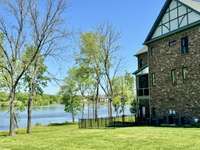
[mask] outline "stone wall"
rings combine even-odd
[[[176,117],[179,118],[184,117],[188,120],[192,120],[196,117],[200,118],[200,26],[197,26],[175,34],[151,43],[147,46],[150,48],[153,47],[153,55],[149,57],[149,61],[150,79],[151,79],[151,74],[155,72],[156,85],[152,87],[151,80],[150,80],[150,95],[151,111],[153,108],[156,115],[151,117],[159,118],[167,118],[170,109],[176,111]],[[189,42],[189,54],[182,54],[180,49],[181,45],[181,38],[187,36],[188,36]],[[176,69],[176,84],[172,85],[171,72],[172,69]],[[182,74],[182,68],[186,66],[188,71],[187,78],[184,82]],[[168,46],[170,41],[174,41],[172,45]]]

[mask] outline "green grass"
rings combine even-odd
[[[64,125],[60,126],[55,124],[54,126],[42,127],[34,127],[31,135],[26,135],[23,129],[18,131],[19,133],[14,137],[6,137],[6,133],[0,132],[0,150],[174,150],[178,149],[183,150],[200,150],[200,129],[196,128],[170,128],[148,127],[139,127],[108,129],[78,129],[77,125]]]

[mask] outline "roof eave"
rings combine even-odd
[[[143,67],[139,69],[132,73],[134,75],[135,75],[141,71],[148,67],[148,65],[144,65]]]
[[[166,1],[159,14],[155,22],[151,28],[151,29],[144,42],[144,44],[149,41],[157,26],[162,18],[162,17],[170,3],[171,3],[172,0],[166,0]]]
[[[138,57],[140,55],[147,53],[149,52],[147,50],[146,52],[138,53],[140,54],[136,54],[133,56]]]

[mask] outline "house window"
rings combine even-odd
[[[155,86],[156,82],[155,81],[155,73],[152,73],[151,78],[152,76],[152,86]]]
[[[181,53],[183,54],[187,54],[189,52],[188,41],[188,37],[187,36],[182,38],[181,39]]]
[[[176,70],[175,69],[171,70],[172,85],[173,84],[177,83],[176,82]]]
[[[171,109],[169,109],[169,115],[176,115],[176,111]]]
[[[184,82],[187,78],[187,76],[188,70],[187,72],[187,67],[183,67],[182,70],[182,74],[183,80]]]
[[[153,56],[153,52],[154,48],[152,46],[149,50],[149,55],[152,56]]]
[[[140,57],[138,60],[138,62],[139,68],[143,67],[143,61]]]

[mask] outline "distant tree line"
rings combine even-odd
[[[62,101],[60,97],[56,95],[40,94],[42,95],[36,95],[34,98],[33,105],[36,106],[42,106],[54,104],[62,104]],[[16,96],[16,105],[24,108],[26,107],[28,102],[27,100],[29,96],[29,94],[27,93],[17,93]],[[7,101],[8,97],[8,94],[4,92],[0,92],[0,107],[7,107],[9,106],[8,99]]]

